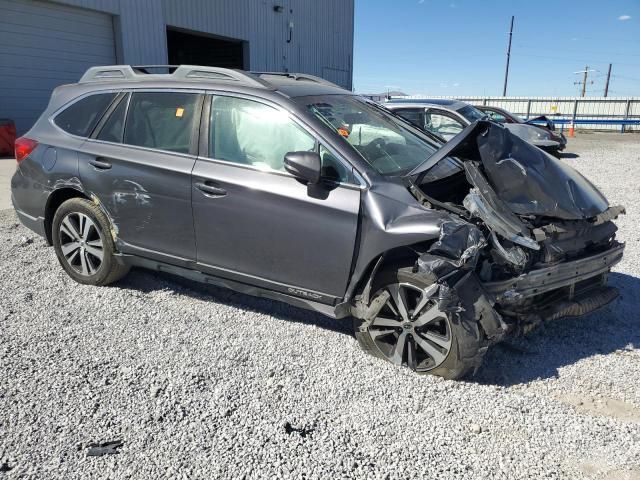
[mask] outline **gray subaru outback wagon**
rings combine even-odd
[[[167,272],[312,309],[337,318],[353,318],[356,339],[367,353],[417,371],[455,379],[477,368],[488,346],[510,335],[524,333],[546,320],[586,314],[612,301],[618,294],[607,282],[607,273],[622,257],[624,245],[616,241],[613,220],[624,208],[610,205],[600,192],[575,170],[515,136],[498,123],[477,120],[446,144],[378,105],[319,78],[303,74],[255,73],[199,66],[167,67],[166,74],[131,65],[90,68],[77,84],[56,87],[47,108],[31,130],[16,142],[17,170],[11,181],[13,205],[21,221],[53,246],[63,269],[77,282],[102,286],[122,278],[132,266]]]

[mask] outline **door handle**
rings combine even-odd
[[[220,197],[224,196],[228,193],[225,189],[208,184],[206,183],[198,182],[195,183],[195,187],[202,191],[206,195],[216,197]]]
[[[107,170],[111,168],[112,168],[112,164],[104,159],[100,158],[97,158],[97,159],[89,161],[89,164],[99,170]]]

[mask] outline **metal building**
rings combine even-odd
[[[352,80],[354,0],[0,0],[0,118],[14,119],[19,135],[26,131],[45,108],[52,89],[61,84],[76,82],[89,66],[111,64],[152,65],[179,64],[196,64],[237,68],[259,71],[288,71],[315,74],[351,90]]]

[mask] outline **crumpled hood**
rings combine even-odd
[[[554,217],[567,220],[581,219],[594,217],[608,209],[609,205],[606,199],[592,183],[568,165],[535,147],[496,124],[492,123],[486,133],[477,137],[478,150],[488,178],[498,195],[516,214]]]
[[[500,199],[513,212],[520,215],[542,216],[568,220],[576,220],[594,217],[608,209],[609,205],[606,199],[595,186],[574,169],[515,135],[501,125],[491,121],[481,120],[470,125],[428,159],[408,174],[418,186],[429,169],[447,157],[457,157],[464,161],[478,161],[482,163],[486,177]]]

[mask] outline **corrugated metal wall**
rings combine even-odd
[[[59,5],[32,0],[0,0],[0,118],[8,118],[14,121],[19,136],[29,129],[47,105],[53,89],[60,84],[76,82],[89,67],[96,64],[113,63],[117,59],[114,38],[113,17],[107,13]]]
[[[131,64],[166,64],[167,60],[165,25],[172,27],[242,40],[249,43],[249,69],[263,71],[285,71],[309,73],[323,77],[350,89],[352,85],[354,0],[101,0],[54,0],[57,2],[110,13],[114,15],[119,62]],[[282,7],[280,12],[274,11],[274,4]]]

